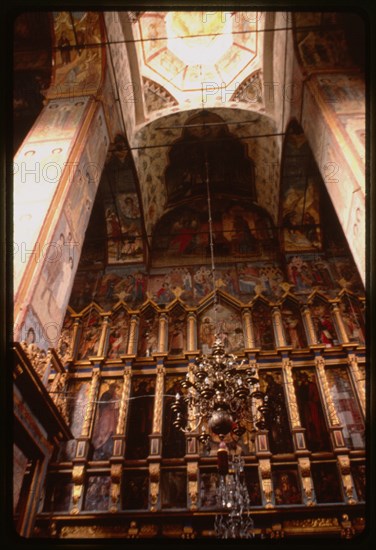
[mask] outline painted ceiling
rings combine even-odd
[[[246,76],[260,67],[260,44],[259,35],[260,19],[256,12],[214,12],[196,11],[194,12],[145,12],[139,17],[137,26],[134,31],[138,38],[137,42],[139,59],[142,75],[162,85],[180,104],[192,107],[205,102],[208,106],[227,101]]]

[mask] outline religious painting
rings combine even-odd
[[[161,474],[161,505],[162,509],[185,509],[187,506],[187,478],[186,471],[176,469],[174,470],[168,470],[162,469]]]
[[[292,301],[287,299],[283,303],[281,310],[282,320],[286,342],[290,346],[294,349],[307,348],[307,340],[304,328],[304,326],[300,310],[299,305]]]
[[[172,424],[173,423],[175,416],[171,408],[177,393],[183,396],[184,390],[180,387],[180,383],[183,379],[183,376],[174,376],[168,375],[165,379],[165,384],[163,406],[163,418],[162,431],[163,435],[162,442],[162,456],[165,458],[181,458],[185,455],[186,449],[186,439],[184,434]]]
[[[357,269],[352,258],[350,256],[345,258],[343,257],[337,257],[330,260],[330,262],[335,270],[337,274],[337,279],[338,283],[341,287],[356,293],[364,293],[364,286],[362,282]]]
[[[129,404],[126,437],[126,451],[125,455],[126,459],[145,459],[149,454],[149,435],[152,431],[155,385],[155,377],[151,376],[132,376],[131,393]]]
[[[177,355],[181,355],[186,348],[187,336],[187,329],[186,314],[184,310],[180,307],[175,309],[169,314],[168,329],[168,354],[172,356]]]
[[[205,509],[213,509],[217,508],[218,504],[217,496],[218,490],[219,476],[216,471],[210,471],[205,470],[205,471],[200,472],[199,493],[200,504],[200,508]]]
[[[257,300],[255,304],[253,305],[251,310],[255,341],[256,347],[267,350],[274,349],[275,345],[273,325],[270,307],[265,304],[261,300]]]
[[[127,353],[129,326],[129,315],[122,307],[118,312],[114,313],[111,320],[108,342],[107,359],[116,359]]]
[[[77,359],[80,360],[86,359],[92,356],[96,356],[98,351],[99,344],[101,333],[101,317],[95,309],[91,309],[87,315],[81,319],[81,330],[78,348]]]
[[[69,476],[61,476],[51,475],[47,479],[43,509],[43,512],[68,512],[70,508],[72,491],[74,485]]]
[[[86,409],[88,402],[90,387],[90,381],[86,380],[70,380],[68,386],[67,405],[70,430],[75,439],[70,440],[66,442],[62,442],[60,448],[59,461],[71,460],[74,458],[76,450],[76,440],[81,434],[85,416]]]
[[[261,391],[265,392],[268,397],[268,402],[270,409],[270,416],[271,420],[268,434],[270,449],[273,454],[293,452],[292,438],[288,414],[287,412],[282,373],[280,370],[271,370],[265,371],[263,370],[259,372],[260,380],[260,387]]]
[[[312,462],[311,467],[312,477],[317,501],[319,504],[324,503],[330,503],[343,502],[343,496],[340,484],[338,468],[336,462],[326,463],[316,463]]]
[[[152,300],[158,304],[165,304],[177,298],[190,305],[194,305],[193,300],[193,279],[192,270],[187,267],[179,268],[178,266],[173,268],[153,269],[148,279],[148,295]]]
[[[252,262],[252,263],[237,264],[237,268],[239,295],[243,301],[251,299],[256,293],[262,292],[263,295],[270,299],[275,299],[282,295],[283,291],[282,287],[280,285],[284,280],[283,272],[277,264],[259,263]]]
[[[318,289],[326,294],[332,295],[338,288],[337,276],[337,271],[333,270],[333,266],[323,256],[306,254],[300,255],[286,255],[287,267],[287,273],[290,283],[294,285],[294,292],[298,293],[307,294],[311,293],[313,289]]]
[[[103,273],[102,271],[87,270],[78,270],[76,273],[70,298],[69,305],[77,314],[90,304],[95,299],[99,305],[98,296],[98,289]],[[80,264],[81,264],[82,257],[81,255]]]
[[[148,510],[149,494],[149,472],[146,470],[126,470],[124,474],[122,500],[122,509],[127,510]]]
[[[244,469],[245,481],[247,488],[251,506],[262,506],[262,498],[261,494],[259,477],[258,473],[258,469],[253,467],[247,467]]]
[[[301,424],[305,429],[305,436],[308,449],[313,452],[324,451],[331,451],[330,441],[318,387],[316,377],[313,369],[303,369],[299,368],[292,371],[296,396]]]
[[[209,180],[212,193],[240,194],[255,201],[254,164],[247,156],[244,144],[230,134],[227,127],[218,115],[206,111],[189,119],[182,133],[182,138],[173,145],[169,153],[169,163],[165,176],[169,204],[174,204],[182,200],[198,196],[206,196],[206,180]],[[204,126],[209,122],[209,126]]]
[[[112,202],[108,202],[106,208],[106,222],[108,239],[107,241],[108,263],[111,264],[135,262],[143,261],[143,244],[141,222],[141,215],[138,200],[136,193],[117,193],[115,200],[115,204]]]
[[[339,344],[338,336],[336,330],[329,304],[318,297],[315,297],[310,308],[312,320],[316,336],[317,343],[322,344],[329,348]]]
[[[261,209],[257,208],[251,203],[247,204],[233,199],[227,201],[213,200],[211,212],[213,245],[214,255],[218,263],[229,262],[230,256],[233,263],[234,258],[269,255],[274,235],[270,219]],[[154,265],[160,266],[173,263],[183,265],[190,263],[201,263],[210,258],[211,252],[207,202],[202,199],[196,199],[193,204],[180,206],[165,214],[155,226],[152,247]]]
[[[159,325],[158,316],[152,308],[148,308],[142,315],[139,326],[138,335],[138,355],[141,357],[151,357],[153,353],[158,352],[158,339]]]
[[[109,380],[102,382],[99,390],[93,429],[92,436],[93,460],[108,460],[113,453],[113,436],[116,432],[122,389],[122,379],[117,380]]]
[[[102,62],[102,40],[100,26],[99,13],[95,12],[54,12],[55,53],[55,73],[54,86],[58,89],[68,92],[74,88],[77,92],[80,88],[83,94],[89,95],[96,92],[101,82],[102,72],[101,68]]]
[[[323,75],[316,77],[315,82],[318,89],[324,99],[335,112],[342,115],[345,114],[364,113],[365,109],[365,89],[364,78],[357,74],[333,73]]]
[[[342,432],[345,440],[346,446],[351,449],[360,449],[365,447],[365,427],[361,411],[352,387],[347,368],[343,367],[330,367],[326,368],[326,375],[331,395],[340,423],[343,428]]]
[[[351,461],[351,472],[357,496],[359,501],[366,501],[366,467],[365,463],[359,462],[355,462]]]
[[[146,294],[147,278],[145,273],[136,268],[124,268],[120,267],[116,268],[111,267],[106,269],[105,273],[100,274],[98,281],[95,281],[95,290],[93,289],[96,302],[106,309],[111,309],[117,302],[122,301],[128,303],[133,307],[140,305],[146,298]],[[88,283],[84,283],[84,286]]]
[[[279,468],[272,471],[273,486],[276,505],[291,505],[302,504],[302,496],[299,478],[297,469],[293,468]]]
[[[83,509],[87,511],[108,511],[109,503],[111,480],[110,476],[98,475],[89,475],[87,481]]]
[[[214,342],[216,336],[218,336],[227,353],[236,353],[244,350],[244,339],[242,319],[240,314],[233,310],[220,304],[206,310],[201,316],[199,322],[199,346],[204,354],[211,354]]]
[[[349,341],[365,345],[365,328],[363,315],[358,301],[348,294],[344,294],[339,304],[340,312],[347,336]]]

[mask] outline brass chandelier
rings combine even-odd
[[[217,538],[250,538],[254,536],[253,521],[249,513],[250,501],[244,477],[244,460],[237,454],[229,455],[229,449],[225,440],[238,441],[246,431],[254,435],[259,430],[267,429],[270,425],[272,415],[268,395],[261,391],[257,369],[250,366],[246,359],[238,360],[237,356],[226,353],[217,329],[211,353],[198,356],[189,366],[185,379],[180,383],[180,389],[171,405],[174,417],[173,425],[185,434],[197,437],[201,444],[209,450],[212,439],[219,439],[217,458],[219,481],[217,488],[217,503],[218,511],[214,525]],[[217,301],[210,190],[207,158],[205,164],[209,235],[214,304],[214,322],[217,327]]]

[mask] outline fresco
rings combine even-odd
[[[316,297],[313,302],[310,308],[312,320],[316,336],[317,342],[326,346],[324,347],[332,347],[339,344],[338,336],[335,327],[329,304],[325,302],[318,297]]]
[[[76,438],[80,437],[85,416],[86,406],[87,408],[90,386],[90,381],[85,381],[74,380],[69,383],[68,389],[67,404],[69,420],[69,427],[75,439],[70,440],[61,444],[59,458],[61,461],[74,459],[76,449]]]
[[[342,432],[346,443],[347,447],[351,449],[360,449],[365,447],[365,428],[359,405],[354,394],[346,367],[331,367],[326,369],[326,375],[334,405],[340,422],[343,428]]]
[[[122,509],[129,510],[144,510],[148,509],[149,493],[149,478],[148,471],[135,471],[127,470],[124,475],[123,493],[122,504]]]
[[[240,314],[218,303],[215,313],[215,307],[208,308],[200,317],[199,322],[199,338],[198,344],[204,354],[211,354],[216,334],[218,335],[225,349],[226,353],[236,353],[244,350],[244,339],[242,319]]]
[[[363,76],[359,74],[354,74],[336,73],[334,74],[328,74],[317,77],[316,81],[326,103],[338,114],[345,114],[364,113],[365,109],[365,85]]]
[[[78,348],[77,357],[78,360],[82,360],[97,355],[102,327],[101,328],[102,319],[95,309],[91,309],[87,315],[81,319],[81,330]]]
[[[318,386],[317,385],[316,377],[312,369],[293,369],[293,375],[294,383],[301,424],[305,429],[305,435],[307,447],[312,452],[322,451],[327,451],[331,450],[330,440],[325,419]]]
[[[112,316],[108,340],[107,359],[115,359],[127,353],[127,349],[129,328],[129,316],[124,309],[120,309],[119,311]]]
[[[338,469],[336,463],[320,463],[318,464],[312,463],[311,468],[313,481],[317,502],[320,503],[343,502],[343,495],[340,486]]]
[[[100,26],[99,20],[100,14],[96,12],[54,12],[54,21],[55,43],[56,50],[55,59],[55,76],[52,90],[58,89],[70,91],[74,88],[77,94],[87,95],[96,92],[101,82],[102,70],[102,54]]]
[[[132,376],[131,397],[129,403],[129,408],[127,425],[126,452],[125,457],[128,459],[145,459],[149,454],[149,435],[152,431],[153,411],[154,405],[155,377],[147,376]]]
[[[275,499],[276,505],[281,505],[302,504],[302,497],[298,473],[296,469],[292,468],[284,469],[273,470],[272,475]]]
[[[272,453],[280,453],[293,452],[292,438],[287,410],[283,384],[283,380],[281,371],[274,371],[260,371],[260,389],[269,397],[269,401],[271,408],[271,412],[272,418],[276,420],[273,422],[268,434],[270,447]]]
[[[211,194],[220,193],[242,195],[248,199],[255,200],[254,168],[253,163],[247,156],[244,144],[230,134],[227,127],[219,116],[213,113],[205,112],[188,119],[182,133],[182,138],[172,146],[169,155],[169,162],[165,176],[169,204],[173,204],[188,198],[207,195],[206,178],[209,178]]]
[[[93,460],[107,460],[112,456],[113,446],[113,440],[112,436],[116,433],[116,429],[118,418],[122,387],[122,380],[109,380],[101,383],[96,409],[92,436]]]
[[[183,508],[187,508],[187,476],[185,470],[167,470],[163,469],[161,472],[161,505],[162,509]]]
[[[111,482],[111,478],[109,476],[98,475],[94,476],[89,476],[87,480],[86,491],[84,499],[84,504],[83,509],[89,511],[107,511],[109,506],[109,499]]]
[[[282,320],[287,345],[292,346],[293,349],[303,348],[307,347],[307,340],[299,305],[291,300],[284,300],[281,310]]]
[[[212,201],[212,222],[214,249],[214,254],[218,261],[228,261],[230,255],[232,260],[246,256],[261,256],[271,254],[274,233],[268,217],[250,205],[245,205],[237,201],[229,202]],[[159,221],[155,229],[152,247],[154,265],[182,263],[202,263],[203,259],[210,257],[209,226],[208,222],[207,203],[203,200],[196,200],[194,206],[185,206],[179,207],[168,213]]]

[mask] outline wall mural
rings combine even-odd
[[[361,344],[365,344],[365,331],[364,318],[358,301],[346,294],[344,294],[339,304],[341,316],[349,342],[357,342]]]
[[[113,440],[112,436],[115,434],[119,412],[120,401],[122,388],[122,380],[109,380],[101,383],[96,409],[92,438],[93,456],[93,460],[107,460],[112,456],[113,444]]]
[[[214,250],[215,257],[221,262],[243,257],[268,257],[272,259],[276,256],[272,245],[275,235],[268,217],[250,204],[246,205],[236,200],[231,203],[212,200],[212,219]],[[205,259],[210,257],[210,246],[207,201],[198,199],[193,206],[181,206],[163,216],[156,226],[152,245],[153,255],[153,265],[158,265],[201,262]]]
[[[206,161],[211,193],[223,193],[235,195],[242,195],[252,200],[256,200],[255,191],[253,162],[247,157],[245,146],[241,141],[230,134],[221,117],[216,114],[205,111],[188,119],[182,133],[182,138],[173,145],[169,153],[169,164],[166,170],[165,179],[167,188],[168,204],[174,204],[182,200],[196,196],[206,196]]]
[[[226,353],[236,353],[244,350],[244,340],[242,319],[240,313],[220,304],[205,310],[201,315],[199,321],[199,346],[204,354],[211,354],[216,334],[218,335],[225,349]]]
[[[55,58],[55,75],[51,93],[56,93],[58,89],[72,93],[73,88],[77,94],[88,95],[96,92],[101,82],[102,74],[102,38],[100,28],[100,14],[96,12],[54,12],[54,22],[55,44],[56,49]]]

